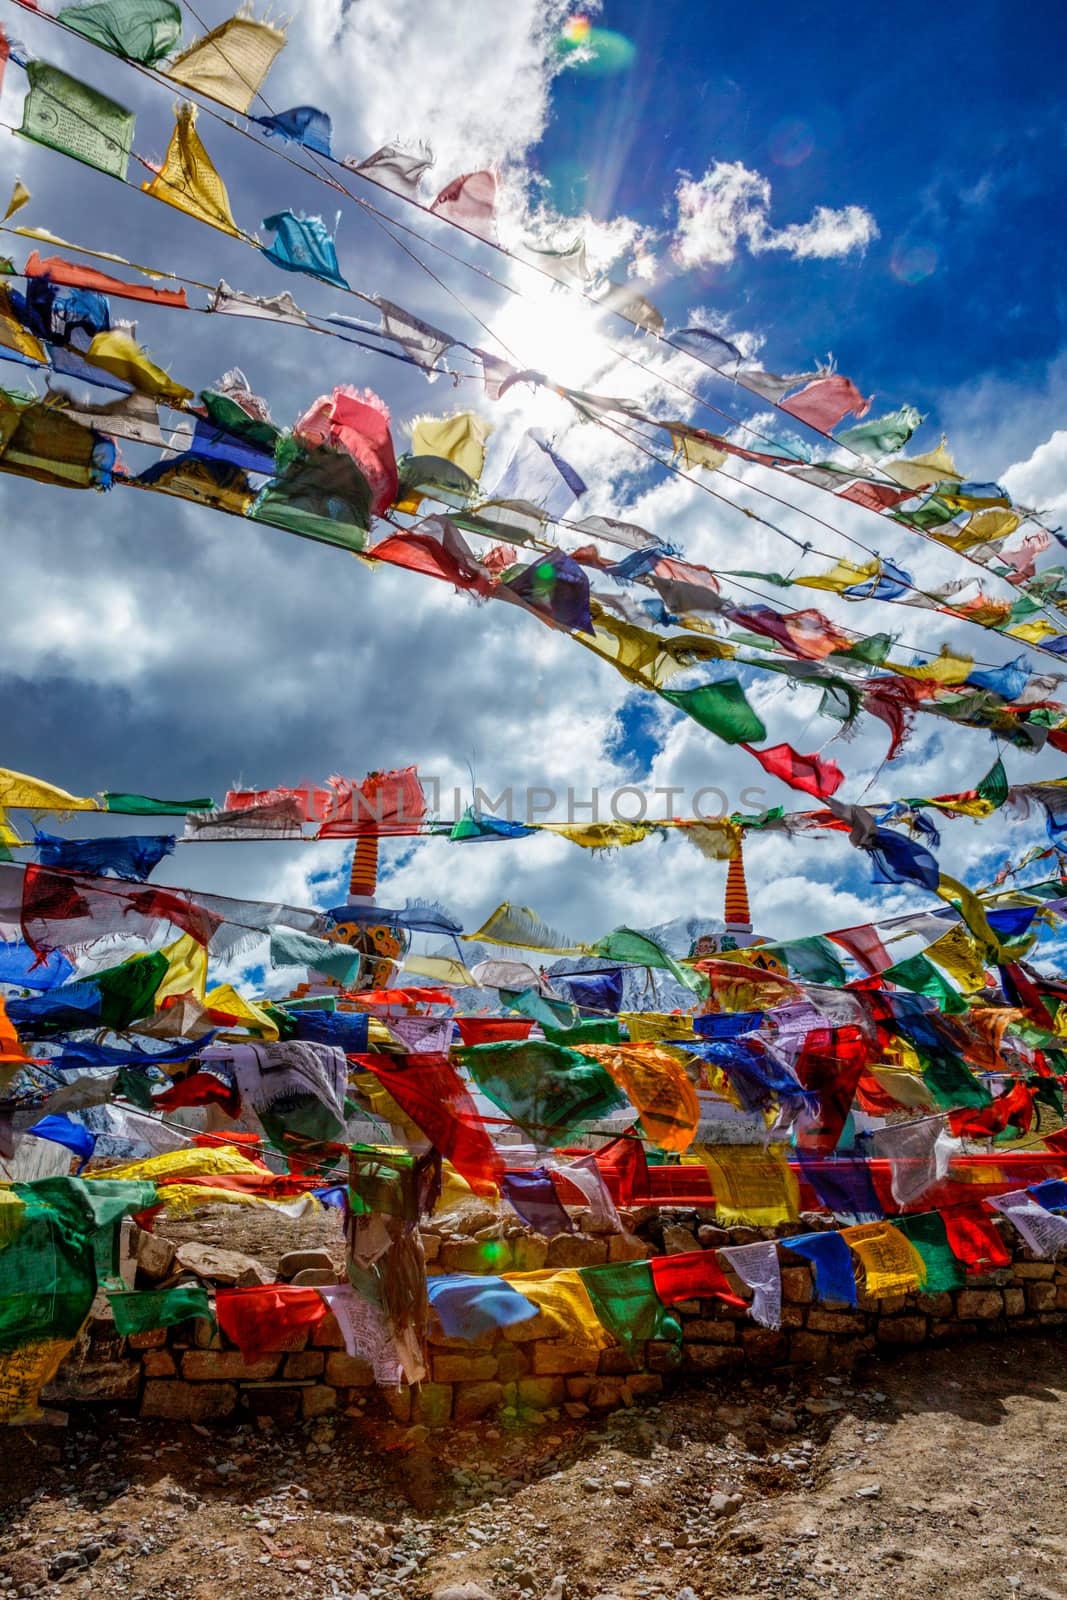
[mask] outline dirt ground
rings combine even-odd
[[[714,1600],[739,1593],[895,1600],[1060,1600],[1067,1595],[1067,1340],[1022,1337],[907,1354],[843,1379],[676,1383],[661,1402],[580,1423],[548,1421],[516,1432],[489,1426],[431,1437],[417,1427],[388,1449],[356,1421],[204,1427],[147,1424],[107,1414],[73,1420],[68,1430],[7,1431],[0,1460],[0,1593],[15,1596],[93,1596],[97,1600],[223,1600],[236,1588],[243,1600],[304,1596],[333,1600],[428,1600],[435,1592],[467,1584],[467,1600],[575,1600],[604,1594],[631,1600]]]

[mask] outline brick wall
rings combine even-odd
[[[810,1263],[789,1253],[785,1230],[778,1230],[783,1278],[782,1327],[774,1331],[755,1325],[745,1311],[714,1300],[682,1304],[683,1346],[651,1343],[630,1356],[618,1346],[598,1353],[568,1340],[546,1314],[470,1343],[430,1330],[430,1377],[419,1389],[380,1390],[367,1363],[346,1354],[336,1320],[328,1314],[311,1339],[299,1334],[256,1362],[247,1363],[206,1320],[123,1339],[116,1335],[106,1300],[100,1300],[76,1348],[42,1398],[47,1406],[116,1403],[147,1417],[199,1421],[241,1416],[310,1418],[334,1412],[399,1424],[458,1425],[503,1409],[505,1414],[562,1413],[576,1417],[626,1404],[688,1374],[808,1364],[844,1369],[862,1357],[906,1347],[982,1334],[1039,1329],[1067,1323],[1067,1263],[1036,1260],[1005,1220],[996,1221],[1013,1256],[1012,1266],[977,1278],[952,1293],[902,1295],[874,1300],[860,1293],[857,1308],[814,1301]],[[498,1272],[643,1257],[650,1247],[638,1239],[575,1234],[548,1242],[527,1236],[506,1241],[505,1259],[478,1240],[445,1244],[428,1234],[429,1270]],[[689,1227],[658,1220],[654,1226],[660,1248],[692,1249],[698,1238]],[[760,1236],[750,1229],[698,1229],[702,1244],[749,1243]]]

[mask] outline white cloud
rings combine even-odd
[[[685,269],[709,265],[725,265],[733,261],[743,246],[756,255],[779,250],[800,259],[831,259],[862,250],[879,234],[874,218],[860,206],[852,205],[836,210],[819,205],[808,222],[776,229],[769,224],[772,195],[770,181],[740,162],[715,162],[700,179],[685,178],[677,188],[678,222],[671,249],[674,259]]]

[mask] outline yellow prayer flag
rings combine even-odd
[[[113,329],[96,334],[91,341],[86,358],[89,363],[131,384],[138,392],[159,400],[172,402],[191,399],[194,391],[174,381],[162,368],[155,365],[132,337],[121,329]]]
[[[973,657],[956,655],[950,652],[947,646],[943,645],[939,655],[920,665],[906,665],[888,661],[884,664],[899,675],[925,681],[935,681],[946,686],[954,686],[964,683],[973,669]]]
[[[10,291],[6,285],[0,283],[0,345],[47,366],[49,365],[49,355],[43,344],[23,327],[14,316],[11,308]]]
[[[841,1236],[859,1257],[864,1268],[866,1293],[876,1298],[912,1292],[920,1288],[926,1277],[926,1267],[921,1255],[904,1235],[886,1221],[846,1227],[840,1230]]]
[[[237,237],[245,237],[234,222],[225,185],[213,165],[195,129],[195,108],[187,103],[178,107],[176,124],[163,166],[152,180],[141,187],[152,196],[210,225]]]
[[[902,1106],[919,1109],[933,1109],[935,1105],[934,1097],[923,1082],[921,1074],[885,1065],[872,1065],[869,1069],[881,1087]]]
[[[6,222],[32,198],[31,193],[23,182],[20,177],[16,177],[14,183],[10,200],[1,221]]]
[[[716,1215],[722,1226],[745,1225],[755,1227],[771,1226],[798,1219],[799,1213],[799,1192],[796,1178],[786,1161],[781,1147],[725,1146],[703,1147],[695,1151],[707,1168],[712,1185]]]
[[[23,842],[15,828],[10,824],[2,807],[0,807],[0,849],[22,846]]]
[[[615,1341],[601,1324],[577,1269],[549,1269],[525,1273],[503,1275],[505,1281],[532,1303],[533,1307],[549,1316],[559,1325],[559,1335],[574,1344],[600,1350],[610,1347]]]
[[[261,87],[274,60],[287,41],[284,31],[266,22],[257,21],[251,15],[241,14],[229,19],[197,41],[166,69],[165,75],[186,88],[202,94],[239,112],[245,113]]]
[[[479,479],[483,468],[486,442],[492,430],[492,423],[474,412],[463,412],[444,418],[420,417],[412,424],[412,454],[429,456],[450,461],[475,481]]]
[[[691,1016],[647,1012],[637,1013],[619,1013],[619,1021],[625,1025],[631,1043],[641,1043],[665,1040],[682,1040],[694,1037],[693,1020]]]
[[[199,1002],[204,1002],[208,967],[208,955],[206,947],[187,933],[174,942],[161,948],[160,952],[168,961],[167,971],[154,996],[154,1004],[157,1011],[166,999],[190,994]]]
[[[644,1132],[648,1139],[660,1149],[679,1152],[690,1148],[699,1120],[699,1102],[695,1088],[685,1072],[685,1053],[649,1043],[632,1043],[627,1045],[581,1044],[575,1048],[601,1064],[639,1111]]]
[[[542,831],[553,832],[584,848],[600,850],[624,847],[642,841],[653,830],[655,824],[613,821],[569,824],[541,824]]]
[[[926,485],[952,479],[961,482],[963,476],[956,467],[948,448],[946,438],[942,435],[941,442],[935,450],[913,458],[902,458],[888,463],[883,470],[897,482],[906,487],[918,489]]]
[[[477,987],[477,981],[463,962],[453,957],[431,956],[421,955],[413,956],[409,955],[404,958],[402,971],[421,976],[448,985]]]
[[[215,1188],[201,1184],[168,1182],[159,1191],[159,1199],[166,1209],[169,1218],[186,1215],[196,1209],[207,1205],[226,1204],[265,1207],[291,1218],[299,1217],[318,1210],[320,1204],[312,1195],[307,1193],[282,1200],[273,1200],[261,1195],[228,1188]]]
[[[882,565],[880,559],[876,558],[867,564],[860,566],[843,559],[838,560],[830,570],[824,574],[810,577],[794,577],[791,582],[796,586],[839,593],[853,586],[868,582],[880,574]]]
[[[74,811],[99,811],[103,809],[95,797],[77,797],[43,781],[11,770],[0,769],[0,806],[10,809],[27,809],[40,814],[55,813],[61,816]]]
[[[984,544],[998,542],[1007,538],[1020,526],[1021,518],[1010,511],[1002,510],[986,510],[977,512],[961,527],[953,523],[929,530],[932,538],[960,552],[965,552]],[[959,497],[942,496],[950,506],[961,504]]]
[[[1044,618],[1020,624],[1005,630],[1005,636],[1016,638],[1028,644],[1039,644],[1045,639],[1056,635],[1058,630],[1048,621]]]
[[[73,1348],[75,1339],[50,1339],[30,1342],[0,1355],[0,1423],[31,1423],[41,1419],[39,1400],[41,1390],[55,1375],[60,1365]]]
[[[205,995],[205,1005],[209,1011],[221,1013],[238,1025],[268,1042],[275,1041],[279,1038],[279,1028],[269,1017],[252,1002],[241,997],[231,984],[224,984],[215,987]]]
[[[728,459],[728,453],[712,443],[694,437],[692,433],[682,428],[676,429],[666,425],[673,442],[675,457],[680,460],[686,469],[702,467],[710,471],[718,470]]]
[[[985,971],[974,941],[963,926],[956,926],[928,947],[924,953],[950,976],[967,993],[974,993],[985,988]]]
[[[941,873],[937,889],[938,895],[950,905],[957,905],[961,916],[974,938],[980,956],[991,964],[998,964],[1006,960],[1016,960],[1028,952],[1036,941],[1036,935],[1030,935],[1027,940],[1014,943],[1011,951],[1006,950],[988,920],[985,909],[977,895],[963,884],[949,875]]]
[[[161,1180],[220,1175],[249,1175],[262,1174],[263,1168],[233,1146],[190,1147],[153,1156],[149,1158],[95,1171],[87,1171],[84,1175],[87,1180],[100,1178],[108,1181],[116,1179],[156,1182]]]

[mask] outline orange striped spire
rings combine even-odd
[[[377,833],[369,833],[360,836],[357,840],[354,852],[350,878],[349,899],[364,898],[373,899],[376,889],[379,855],[379,839]]]
[[[747,930],[751,928],[750,914],[744,865],[742,839],[738,836],[736,852],[729,860],[725,891],[724,920],[727,928],[743,928]]]

